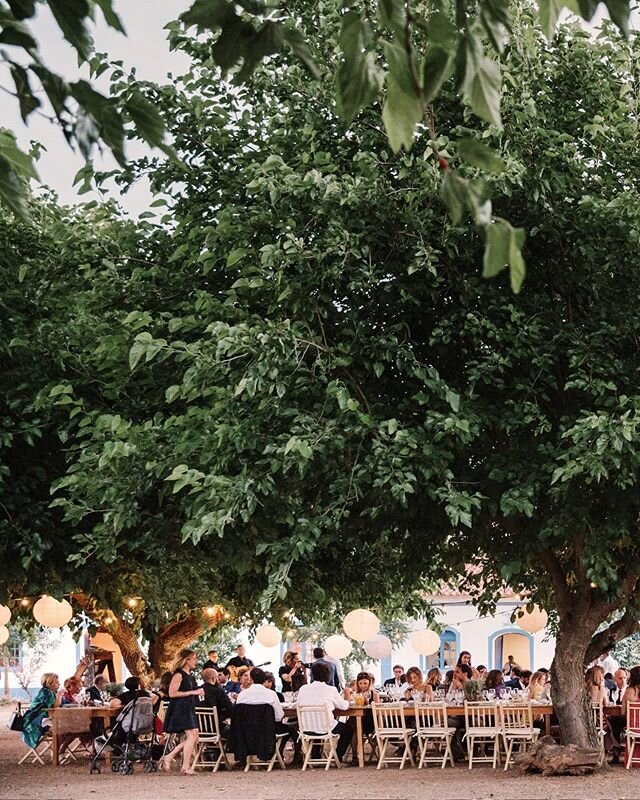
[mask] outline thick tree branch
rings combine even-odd
[[[636,613],[626,611],[622,617],[613,623],[606,629],[596,634],[592,639],[586,653],[586,663],[589,663],[606,651],[610,650],[620,641],[640,629],[640,623]]]
[[[571,594],[568,588],[565,573],[558,558],[551,550],[540,551],[539,557],[541,562],[548,572],[556,599],[557,607],[558,612],[561,618],[569,614],[573,604]]]

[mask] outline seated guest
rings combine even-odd
[[[102,702],[102,692],[104,691],[107,684],[107,679],[102,675],[96,675],[93,685],[88,688],[87,693],[91,702]]]
[[[61,706],[70,705],[78,705],[80,701],[80,693],[82,689],[82,682],[79,678],[75,677],[67,678],[64,682],[64,691],[61,698]]]
[[[484,665],[479,665],[476,669],[476,675],[477,679],[482,680],[486,679],[485,678],[488,673],[487,667]]]
[[[218,719],[220,723],[222,735],[226,737],[230,728],[228,722],[233,712],[233,704],[229,696],[218,683],[216,670],[208,668],[202,671],[204,698],[198,705],[217,709]]]
[[[160,678],[158,687],[152,690],[152,694],[154,695],[154,708],[158,708],[160,703],[169,701],[169,687],[171,680],[172,674],[169,670],[162,673]]]
[[[451,686],[453,679],[454,674],[454,670],[448,670],[445,674],[445,678],[443,684],[443,688],[446,694]]]
[[[468,680],[472,679],[473,675],[472,668],[467,664],[460,664],[455,668],[450,686],[446,696],[447,702],[462,705],[465,697],[464,692],[464,687]],[[465,756],[464,752],[463,739],[465,731],[465,719],[461,716],[448,716],[447,723],[449,727],[455,728],[455,733],[452,740],[452,753],[455,760],[462,760]]]
[[[284,695],[276,690],[276,681],[275,677],[272,672],[265,671],[265,676],[266,676],[264,684],[265,688],[275,691],[277,696],[281,703],[284,702]]]
[[[627,686],[627,678],[626,671],[622,669],[617,669],[613,676],[614,684],[614,688],[608,691],[606,704],[610,706],[621,705],[623,696]]]
[[[115,698],[110,701],[109,705],[116,713],[121,710],[133,700],[139,697],[150,697],[149,692],[140,688],[140,682],[139,677],[131,676],[125,680],[125,691],[120,694]]]
[[[230,680],[230,672],[225,666],[218,674],[218,685],[228,694],[236,694],[240,692],[241,688],[238,682]]]
[[[440,670],[437,668],[433,668],[428,671],[426,678],[425,683],[430,685],[433,692],[443,687],[442,686],[442,676]]]
[[[393,677],[390,678],[384,681],[384,687],[389,687],[399,689],[403,687],[407,680],[402,665],[397,664],[393,666]]]
[[[337,721],[333,722],[333,710],[345,710],[349,708],[350,689],[345,689],[345,697],[341,697],[336,688],[328,685],[329,675],[329,670],[327,666],[316,661],[311,666],[313,681],[309,684],[301,686],[298,695],[297,706],[320,705],[326,705],[331,715],[331,732],[338,734],[339,738],[336,749],[339,761],[342,761],[352,739],[352,728],[345,723]],[[320,734],[326,731],[315,731]]]
[[[286,651],[283,657],[284,665],[279,668],[279,676],[282,681],[282,692],[298,692],[301,686],[307,684],[306,666],[300,661],[299,654],[295,651]]]
[[[546,698],[546,687],[547,675],[541,671],[537,671],[532,674],[525,692],[525,697],[530,700],[538,702]]]
[[[585,672],[585,683],[587,691],[593,704],[605,703],[606,699],[606,689],[604,685],[604,677],[602,671],[596,666],[592,666]]]
[[[293,738],[292,728],[283,723],[284,710],[280,701],[274,691],[264,686],[266,674],[260,667],[252,667],[248,674],[249,682],[249,686],[241,691],[236,701],[236,705],[252,704],[253,705],[262,705],[267,704],[272,706],[274,710],[275,726],[276,735],[282,733],[287,733]]]
[[[41,678],[41,687],[23,717],[23,729],[21,733],[22,739],[29,748],[36,748],[50,723],[47,712],[50,708],[59,707],[61,698],[59,676],[54,673],[44,673]]]
[[[619,759],[619,753],[623,748],[623,732],[626,725],[628,702],[640,702],[640,666],[633,666],[629,672],[628,682],[622,698],[621,705],[622,714],[609,717],[609,721],[614,742],[613,759],[613,763],[618,763]]]
[[[240,667],[238,670],[238,680],[240,687],[240,691],[246,690],[251,684],[250,669],[252,668],[246,667]]]
[[[414,699],[421,701],[431,701],[433,698],[433,691],[432,686],[424,681],[421,670],[417,667],[410,667],[407,671],[406,675],[407,681],[407,687],[405,690],[405,699],[409,700]]]
[[[203,668],[203,672],[207,669],[213,669],[218,671],[222,668],[218,662],[218,653],[215,649],[211,649],[208,654],[208,660],[204,663]]]
[[[519,668],[513,667],[511,673],[513,677],[511,680],[505,682],[505,686],[508,688],[514,689],[518,691],[525,689],[528,684],[532,674],[531,670],[520,670]]]
[[[495,669],[488,672],[484,684],[484,689],[488,691],[493,691],[495,694],[495,698],[498,699],[502,697],[506,690],[503,674],[501,670]]]

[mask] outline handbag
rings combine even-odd
[[[24,718],[21,709],[21,705],[19,702],[17,710],[10,715],[8,720],[7,727],[12,731],[21,732],[23,729]]]

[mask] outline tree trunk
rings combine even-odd
[[[552,698],[554,709],[559,721],[562,743],[575,745],[581,748],[589,748],[598,746],[590,700],[585,689],[584,675],[586,652],[595,629],[585,631],[586,624],[584,620],[565,619],[561,618],[556,644],[555,656],[552,665]]]
[[[216,614],[210,616],[205,623],[194,614],[171,623],[159,633],[149,644],[149,660],[151,668],[158,677],[165,671],[170,670],[179,652],[192,643],[209,627],[214,626],[222,617],[222,613]]]

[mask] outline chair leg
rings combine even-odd
[[[381,769],[384,765],[385,758],[388,741],[387,739],[382,739],[382,741],[379,741],[379,754],[380,752],[378,763],[376,768],[377,770]]]
[[[454,767],[455,763],[453,756],[451,745],[452,740],[452,736],[449,734],[447,734],[446,739],[446,747],[445,758],[443,762],[443,768],[445,767],[447,755],[449,759],[451,766]]]
[[[475,741],[473,736],[467,736],[467,743],[468,759],[469,763],[468,768],[472,770],[473,763],[474,747]]]

